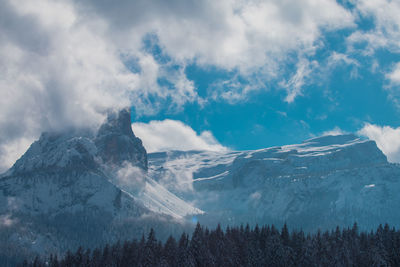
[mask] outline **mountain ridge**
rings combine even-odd
[[[374,141],[361,139],[354,135],[340,135],[338,136],[326,136],[309,139],[299,144],[274,147],[256,150],[221,152],[196,151],[182,152],[177,151],[149,154],[149,168],[152,176],[171,191],[186,200],[195,202],[196,206],[205,211],[205,216],[199,216],[199,221],[205,225],[219,222],[225,225],[248,223],[268,224],[273,223],[281,225],[285,222],[308,231],[320,228],[327,229],[337,226],[351,226],[356,220],[362,228],[369,229],[386,222],[396,224],[400,218],[398,211],[400,199],[395,192],[400,189],[400,166],[388,162],[386,157],[377,147]],[[184,185],[191,181],[191,186],[175,186],[180,183]]]
[[[9,170],[0,176],[0,236],[8,242],[0,244],[0,249],[12,254],[18,246],[28,253],[59,253],[82,245],[93,247],[109,241],[140,236],[153,228],[163,237],[191,229],[196,221],[206,226],[252,224],[275,224],[279,226],[286,222],[293,227],[313,231],[319,228],[330,229],[336,225],[351,226],[356,220],[361,229],[369,229],[386,222],[396,226],[400,220],[400,195],[400,165],[389,163],[374,141],[362,139],[353,134],[310,138],[299,144],[280,146],[248,151],[172,151],[147,153],[140,139],[135,136],[131,128],[129,108],[110,114],[97,131],[83,130],[72,130],[55,133],[44,133]]]

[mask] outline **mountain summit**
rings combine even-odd
[[[109,113],[106,121],[99,129],[94,141],[98,150],[98,154],[106,164],[114,164],[120,167],[126,160],[132,164],[145,170],[147,170],[147,154],[141,140],[135,136],[131,128],[131,118],[129,109],[122,109],[121,111]]]
[[[138,237],[149,232],[151,227],[156,228],[161,236],[166,236],[185,229],[185,223],[182,219],[186,214],[202,212],[177,197],[147,176],[147,154],[140,139],[135,136],[131,129],[130,114],[128,108],[118,112],[110,113],[96,133],[86,129],[72,129],[62,132],[51,132],[43,133],[38,140],[34,142],[26,152],[0,179],[0,255],[0,259],[5,256],[9,257],[16,253],[17,258],[22,253],[58,253],[81,246],[92,247],[120,239]],[[168,209],[172,204],[163,205],[162,201],[176,203],[180,210]],[[129,191],[125,184],[136,190]]]

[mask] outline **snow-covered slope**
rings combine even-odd
[[[130,127],[130,115],[128,110],[123,110],[117,113],[112,113],[96,133],[86,130],[71,130],[55,133],[44,133],[8,171],[0,177],[0,251],[5,254],[21,251],[46,253],[64,251],[69,248],[74,249],[80,245],[87,246],[98,246],[104,242],[135,237],[139,238],[153,227],[162,237],[181,232],[186,226],[185,216],[193,214],[202,214],[201,210],[195,208],[170,192],[147,175],[147,154],[140,140],[133,133]]]
[[[314,230],[318,227],[329,228],[339,225],[350,225],[357,221],[362,228],[369,228],[385,222],[400,226],[400,165],[388,163],[385,156],[377,147],[375,142],[361,139],[353,135],[340,135],[338,136],[325,136],[304,141],[300,144],[250,151],[221,153],[199,151],[181,152],[177,151],[149,154],[149,163],[150,175],[161,184],[184,199],[191,202],[204,211],[204,215],[197,217],[202,222],[208,224],[219,222],[228,224],[251,223],[270,223],[281,224],[285,221],[295,227],[300,227],[306,230]]]
[[[147,179],[144,190],[140,191],[138,197],[147,208],[154,212],[166,214],[178,219],[184,218],[184,217],[197,214],[204,214],[203,211],[184,201],[166,189],[161,185],[152,179]]]

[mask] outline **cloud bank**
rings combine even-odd
[[[147,152],[152,152],[174,150],[181,150],[185,151],[192,150],[225,151],[229,150],[219,143],[215,138],[210,131],[204,131],[198,134],[189,126],[179,121],[166,119],[162,121],[151,121],[148,123],[133,123],[132,128],[136,136],[138,136],[143,142],[144,147],[146,148]]]
[[[345,29],[355,29],[358,18],[364,16],[372,16],[377,24],[372,31],[365,32],[356,30],[348,40],[349,47],[360,42],[368,42],[372,48],[385,46],[398,51],[399,4],[394,1],[382,1],[379,8],[371,1],[362,0],[354,1],[355,10],[346,9],[335,0],[242,1],[234,0],[209,1],[157,0],[122,0],[117,2],[102,0],[77,1],[73,0],[22,0],[18,1],[0,0],[0,172],[9,167],[42,131],[75,126],[96,126],[102,121],[106,110],[130,105],[134,106],[138,114],[154,114],[166,106],[173,110],[180,110],[187,103],[221,100],[231,103],[244,100],[250,92],[257,90],[267,90],[274,86],[287,92],[286,102],[291,103],[302,94],[305,86],[312,82],[311,75],[321,67],[318,62],[312,59],[318,49],[324,46],[323,33]],[[200,97],[194,83],[185,74],[186,67],[192,64],[205,68],[211,67],[234,74],[232,79],[216,82],[207,96]],[[200,147],[213,147],[213,139],[210,133],[205,132],[196,139]],[[397,74],[393,74],[389,79],[396,80]],[[286,68],[289,63],[294,69]]]
[[[238,1],[234,0],[212,1],[143,1],[84,1],[62,0],[58,1],[42,0],[34,1],[24,0],[18,1],[0,0],[0,124],[0,170],[7,168],[42,131],[74,126],[96,126],[102,121],[105,109],[133,105],[139,113],[151,114],[156,112],[166,103],[176,110],[188,102],[203,101],[198,95],[194,84],[186,76],[184,71],[187,64],[196,64],[200,66],[212,66],[229,71],[236,70],[242,75],[252,77],[255,73],[263,77],[278,77],[280,64],[291,54],[313,54],[322,29],[332,30],[353,26],[353,15],[333,0],[275,1]],[[308,69],[302,62],[294,77],[286,85],[290,101],[300,94],[304,79],[299,76]],[[247,93],[240,86],[232,87],[227,86],[216,97],[233,95],[240,98]],[[252,90],[266,86],[251,85]],[[158,57],[154,54],[154,50],[160,49]],[[205,132],[201,140],[208,139]]]

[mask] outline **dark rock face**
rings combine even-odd
[[[131,118],[129,109],[124,109],[116,113],[110,113],[105,123],[100,128],[95,139],[95,143],[98,150],[98,156],[100,156],[104,163],[109,165],[112,164],[119,166],[126,161],[147,171],[147,154],[141,140],[134,135],[131,128]]]

